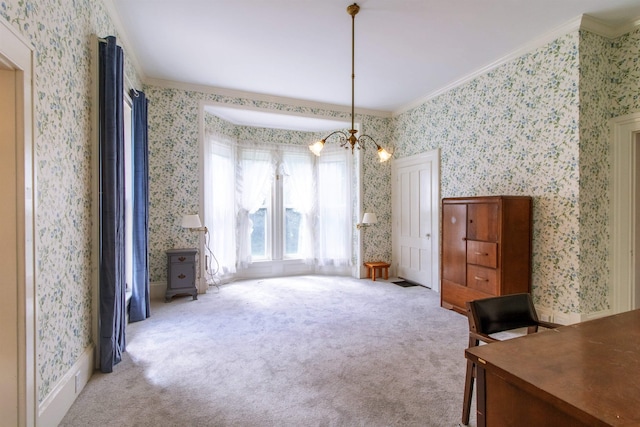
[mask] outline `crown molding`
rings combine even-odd
[[[127,34],[114,5],[112,0],[102,0],[103,5],[104,5],[108,15],[112,22],[116,30],[119,42],[126,54],[126,56],[133,66],[138,77],[143,83],[145,79],[145,75],[135,52],[133,49],[132,45],[129,41]],[[98,35],[101,37],[105,37],[107,35]]]
[[[207,110],[207,107],[222,107],[230,109],[234,109],[253,112],[266,112],[272,114],[277,114],[285,116],[289,116],[305,118],[314,118],[323,120],[338,121],[342,121],[349,124],[350,118],[344,118],[327,115],[317,114],[313,114],[297,111],[275,110],[261,107],[254,105],[243,105],[231,104],[221,101],[200,100],[203,109]],[[232,122],[235,125],[242,125],[244,124]]]
[[[355,108],[355,113],[383,118],[389,118],[394,117],[419,106],[496,68],[517,58],[533,51],[573,31],[585,30],[609,39],[614,39],[640,28],[640,17],[620,25],[612,25],[606,22],[585,14],[575,18],[531,41],[502,57],[416,100],[391,112],[359,108]],[[327,110],[348,113],[352,112],[350,106],[340,105],[250,92],[204,85],[186,83],[150,78],[145,75],[129,40],[112,0],[102,0],[108,14],[111,19],[129,59],[143,84],[148,85],[181,90],[198,92],[264,102],[270,102],[293,106]]]
[[[606,22],[593,17],[589,15],[583,15],[580,28],[609,39],[615,39],[633,31],[640,27],[640,17],[639,17],[620,25],[612,25]]]
[[[392,113],[394,117],[419,106],[436,97],[468,82],[494,69],[523,55],[531,52],[573,31],[581,30],[585,30],[609,39],[614,39],[630,32],[640,27],[640,17],[633,20],[622,25],[614,26],[602,21],[587,15],[581,15],[537,38],[506,55],[483,67],[423,97],[400,108]]]
[[[616,29],[611,25],[603,21],[588,15],[583,15],[580,27],[580,29],[585,30],[600,36],[611,39],[611,38],[615,38]]]
[[[300,107],[333,111],[347,113],[351,114],[351,107],[342,105],[324,103],[311,101],[250,92],[211,86],[186,83],[152,78],[148,78],[144,80],[145,85],[161,87],[161,88],[182,90],[229,97],[234,98],[240,98],[253,101],[277,103],[294,107]],[[383,118],[391,118],[391,112],[368,109],[361,109],[355,108],[355,113]]]
[[[568,33],[579,29],[582,17],[577,17],[570,21],[529,42],[517,49],[463,77],[454,81],[439,89],[393,112],[392,115],[396,116],[423,104],[432,99],[487,73],[492,70],[521,56],[547,44]]]

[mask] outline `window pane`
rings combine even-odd
[[[266,240],[267,234],[266,223],[267,209],[263,207],[259,209],[254,213],[249,215],[252,222],[251,245],[251,251],[252,257],[259,258],[266,258]]]
[[[283,195],[284,235],[284,256],[288,258],[298,258],[309,259],[312,255],[312,244],[313,238],[311,234],[312,230],[308,225],[313,206],[313,202],[315,193],[313,181],[313,155],[305,151],[300,153],[288,152],[283,154],[284,166]]]
[[[289,256],[298,254],[299,250],[298,246],[300,229],[301,217],[300,213],[291,208],[285,208],[285,255]]]
[[[318,226],[318,259],[321,264],[346,265],[351,261],[351,241],[352,235],[351,230],[350,187],[345,183],[350,183],[348,150],[342,150],[331,153],[323,153],[319,159],[318,182],[319,205]]]

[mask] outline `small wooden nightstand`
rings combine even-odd
[[[390,266],[390,264],[385,262],[365,262],[364,265],[367,269],[367,278],[371,278],[374,282],[376,279],[376,272],[378,272],[378,278],[384,273],[384,280],[388,279],[388,269]]]
[[[171,249],[166,251],[167,257],[167,287],[165,295],[165,302],[169,302],[173,296],[180,295],[192,295],[193,300],[197,300],[196,275],[196,259],[197,249],[187,248],[189,249]]]

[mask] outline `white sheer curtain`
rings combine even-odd
[[[351,187],[352,183],[350,161],[351,151],[336,147],[326,147],[318,159],[317,184],[318,196],[318,222],[316,238],[316,257],[318,266],[346,266],[351,264],[352,257],[351,242],[352,221],[351,208]]]
[[[283,170],[284,177],[285,207],[290,207],[300,214],[300,222],[298,230],[297,249],[298,247],[297,255],[306,262],[309,263],[313,261],[313,240],[315,199],[316,189],[314,177],[314,164],[312,155],[306,147],[300,147],[300,150],[291,150],[287,151],[282,154]]]
[[[236,225],[235,202],[235,159],[234,144],[230,139],[217,135],[209,135],[205,147],[204,176],[204,223],[208,228],[210,236],[209,247],[218,264],[218,270],[216,276],[223,279],[233,275],[236,271]],[[209,260],[209,267],[215,272],[216,264],[213,260]]]
[[[215,134],[208,134],[204,151],[204,224],[209,228],[211,249],[219,264],[218,278],[223,279],[230,278],[252,265],[252,217],[261,207],[267,207],[266,219],[273,232],[283,233],[283,239],[269,237],[266,243],[270,245],[279,240],[284,242],[283,249],[273,248],[276,258],[269,258],[270,248],[262,262],[280,262],[284,259],[300,261],[315,265],[316,271],[337,274],[348,273],[352,260],[352,159],[351,152],[337,146],[327,146],[319,158],[312,155],[305,146],[240,142]],[[275,215],[271,203],[274,194],[279,194],[274,181],[276,172],[282,176],[282,213]],[[283,218],[282,225],[274,225],[274,218]]]
[[[238,262],[240,266],[245,267],[250,264],[252,255],[251,246],[252,224],[250,214],[254,213],[263,205],[265,198],[269,197],[275,170],[275,165],[271,151],[253,148],[239,148],[239,164],[236,176],[236,190],[239,202],[238,220],[237,224],[238,230]]]

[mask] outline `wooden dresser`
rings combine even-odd
[[[532,198],[524,196],[486,196],[488,197],[446,198],[442,200],[441,271],[441,306],[465,314],[465,301],[512,293],[531,292],[531,286]]]

